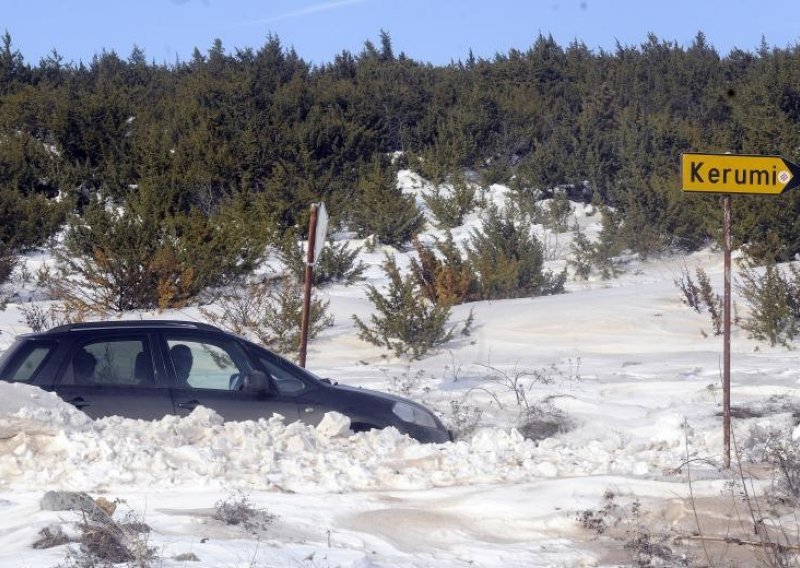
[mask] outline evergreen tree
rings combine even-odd
[[[410,354],[413,359],[418,359],[425,355],[431,348],[446,342],[452,338],[453,330],[447,327],[450,311],[449,305],[433,303],[424,298],[413,275],[402,276],[393,257],[387,255],[383,268],[389,280],[388,289],[384,295],[372,285],[368,285],[368,297],[375,306],[377,313],[370,315],[370,326],[356,316],[352,317],[359,330],[359,335],[364,341],[393,350],[396,356]]]
[[[409,165],[437,184],[458,170],[471,169],[486,183],[515,181],[531,193],[559,186],[591,188],[600,203],[614,207],[626,222],[618,227],[628,249],[649,253],[665,246],[696,247],[719,234],[714,224],[717,209],[706,196],[680,196],[675,177],[680,153],[695,150],[782,155],[798,161],[800,142],[800,47],[772,48],[765,42],[752,53],[736,49],[721,57],[700,32],[688,48],[651,35],[640,45],[595,52],[576,41],[563,48],[550,37],[540,35],[528,49],[513,49],[486,60],[467,52],[465,61],[437,67],[397,54],[388,31],[383,30],[357,54],[342,51],[331,63],[314,67],[272,35],[258,48],[227,51],[219,39],[184,62],[162,65],[148,63],[144,51],[134,45],[127,59],[103,50],[88,63],[67,63],[55,50],[33,67],[25,62],[6,31],[0,42],[0,189],[8,209],[12,191],[34,209],[60,193],[63,204],[79,213],[99,198],[124,203],[131,187],[158,187],[168,198],[171,215],[187,215],[195,208],[209,218],[218,214],[233,195],[245,190],[267,218],[285,233],[302,221],[310,202],[325,199],[336,219],[400,247],[422,226],[412,199],[399,195],[384,163],[375,174],[374,162],[390,152],[402,152]],[[736,239],[755,255],[787,259],[800,252],[800,229],[795,191],[775,200],[736,199]]]
[[[381,159],[375,157],[370,165],[363,168],[361,176],[356,186],[356,205],[351,214],[351,220],[354,228],[360,237],[374,236],[379,243],[401,248],[420,232],[425,222],[424,217],[417,207],[413,196],[403,194],[397,186],[395,170],[382,163]]]
[[[544,260],[542,246],[533,234],[531,226],[526,222],[516,224],[495,207],[489,207],[480,230],[472,230],[467,248],[467,257],[478,278],[479,295],[480,299],[501,299],[555,294],[563,292],[566,272],[555,276],[550,272],[543,269]]]

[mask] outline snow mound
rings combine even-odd
[[[649,475],[680,458],[681,447],[643,445],[639,448],[621,448],[605,439],[603,433],[592,429],[535,443],[514,430],[490,428],[479,431],[472,440],[443,444],[420,444],[392,428],[352,434],[348,417],[330,412],[317,427],[299,423],[285,424],[282,415],[256,421],[226,422],[212,410],[200,406],[186,418],[171,416],[151,422],[113,417],[92,421],[54,395],[29,386],[0,383],[0,399],[6,412],[0,420],[0,479],[3,485],[16,489],[56,488],[98,492],[119,485],[237,488],[302,492],[338,492],[385,489],[420,489],[481,483],[522,482],[541,477],[610,473]]]

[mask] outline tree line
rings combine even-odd
[[[412,200],[402,198],[394,184],[395,170],[406,166],[439,183],[465,173],[477,184],[508,183],[519,201],[536,202],[559,186],[572,197],[609,207],[614,237],[622,247],[647,255],[668,249],[696,250],[718,236],[721,214],[716,197],[681,194],[678,167],[680,154],[687,151],[780,154],[792,160],[800,159],[800,48],[762,45],[753,52],[735,50],[722,57],[699,32],[688,48],[652,35],[641,45],[594,51],[577,41],[564,46],[541,34],[526,50],[514,49],[487,59],[467,54],[463,60],[437,67],[394,52],[389,32],[381,32],[376,44],[367,40],[359,53],[343,51],[327,64],[312,65],[271,35],[261,47],[227,50],[218,39],[205,53],[196,48],[190,60],[156,65],[136,46],[126,58],[104,50],[87,63],[66,62],[55,50],[36,64],[26,62],[6,32],[0,46],[0,258],[41,245],[64,226],[71,268],[90,278],[133,278],[128,287],[155,292],[150,302],[171,305],[252,267],[264,245],[303,231],[309,203],[324,200],[335,224],[398,246],[407,246],[421,222]],[[734,199],[735,239],[755,258],[788,259],[800,252],[800,193],[790,192],[780,197]],[[201,251],[209,261],[196,263],[192,251]]]

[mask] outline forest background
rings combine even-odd
[[[399,193],[395,173],[408,167],[434,183],[508,184],[520,205],[558,195],[595,204],[607,213],[603,239],[620,249],[646,256],[670,250],[694,251],[719,237],[722,213],[717,197],[682,194],[678,161],[682,152],[722,152],[782,155],[791,160],[800,159],[800,47],[772,48],[764,42],[754,53],[735,49],[722,58],[700,32],[688,48],[651,35],[644,44],[594,52],[578,41],[564,47],[542,35],[525,51],[514,50],[486,59],[472,57],[438,67],[394,53],[389,32],[381,31],[377,43],[366,41],[360,53],[341,52],[331,63],[314,67],[271,35],[260,48],[227,51],[218,39],[204,54],[197,48],[190,61],[156,65],[137,47],[125,58],[103,51],[88,64],[67,62],[55,51],[34,66],[25,61],[7,32],[0,45],[0,283],[11,275],[16,254],[44,245],[56,235],[63,235],[64,263],[90,280],[93,274],[134,279],[119,288],[135,290],[109,307],[119,310],[182,305],[202,291],[254,269],[266,246],[302,236],[311,202],[325,201],[334,226],[398,247],[407,247],[420,227],[415,202]],[[789,192],[781,197],[734,199],[734,242],[756,260],[790,260],[800,253],[800,193]]]

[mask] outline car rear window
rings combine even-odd
[[[0,379],[12,382],[21,382],[26,383],[31,381],[43,366],[55,348],[56,343],[49,341],[39,341],[21,340],[14,343],[0,361]]]

